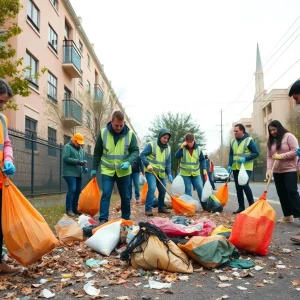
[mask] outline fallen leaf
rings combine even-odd
[[[0,285],[0,290],[7,290],[7,285]]]
[[[127,296],[120,296],[115,299],[119,300],[129,300],[131,299]]]
[[[32,293],[32,288],[28,287],[24,287],[21,291],[22,294],[24,295],[28,295]]]
[[[35,288],[37,288],[41,286],[43,284],[32,284],[31,286]]]
[[[228,276],[220,275],[218,276],[219,280],[223,282],[224,281],[229,281],[230,279]]]
[[[76,274],[75,272],[75,277],[84,277],[85,275],[85,273],[81,272],[77,272]]]
[[[293,281],[292,282],[293,286],[300,286],[300,280],[295,280]]]
[[[218,285],[218,287],[223,288],[231,286],[233,284],[224,283],[222,283]]]
[[[15,292],[13,292],[5,294],[4,299],[7,299],[14,298],[16,294]]]
[[[258,287],[263,287],[266,286],[262,283],[256,283],[255,286]]]

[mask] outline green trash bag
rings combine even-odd
[[[223,207],[219,200],[213,195],[211,195],[208,199],[206,205],[206,210],[212,212],[221,212],[223,211]]]

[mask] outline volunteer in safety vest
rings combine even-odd
[[[236,188],[239,207],[237,211],[233,212],[235,214],[239,213],[245,210],[244,197],[244,191],[248,201],[250,207],[254,202],[252,191],[249,185],[249,180],[245,186],[240,186],[238,182],[238,176],[241,165],[243,163],[249,177],[250,179],[253,169],[253,160],[260,155],[257,147],[254,141],[245,131],[244,125],[240,124],[236,124],[234,128],[235,139],[231,140],[228,167],[228,171],[229,173],[233,172],[234,179]]]
[[[207,176],[207,172],[205,168],[205,159],[201,148],[195,141],[194,135],[191,133],[187,133],[185,136],[185,140],[175,154],[176,159],[181,159],[180,164],[180,174],[184,180],[185,188],[185,194],[192,196],[192,190],[191,186],[193,185],[197,192],[199,200],[203,208],[205,207],[201,201],[203,185],[202,180],[200,174],[202,168],[203,174]],[[201,164],[201,169],[199,168]]]
[[[93,160],[93,169],[91,173],[91,177],[95,177],[100,163],[101,162],[102,193],[100,205],[100,215],[99,217],[100,225],[108,221],[109,213],[109,209],[111,196],[115,182],[116,182],[121,199],[121,218],[128,220],[130,219],[130,197],[128,187],[130,183],[131,165],[137,158],[139,154],[139,150],[136,137],[132,130],[125,124],[125,119],[124,114],[120,111],[115,111],[112,116],[112,121],[108,123],[106,127],[102,129],[99,135],[95,146]]]
[[[171,154],[170,147],[168,143],[171,137],[170,131],[161,128],[157,141],[155,140],[149,143],[142,152],[140,156],[142,161],[146,168],[145,173],[148,185],[148,190],[146,198],[145,209],[145,214],[148,216],[153,216],[152,207],[154,198],[154,194],[157,186],[159,192],[158,201],[158,213],[169,213],[165,206],[164,202],[166,193],[164,188],[155,177],[152,172],[154,172],[160,179],[162,183],[166,186],[166,181],[165,177],[166,173],[170,182],[172,181],[171,168]]]
[[[3,171],[6,175],[13,175],[16,170],[13,161],[13,154],[11,142],[8,135],[7,128],[7,117],[0,113],[0,161],[1,167]],[[7,264],[8,262],[12,262],[7,256],[3,255],[2,251],[3,243],[2,220],[2,193],[3,175],[0,170],[0,249],[1,253],[0,260],[0,276],[10,276],[18,274],[22,271],[22,267],[14,267]],[[8,101],[13,95],[12,90],[8,84],[2,79],[0,79],[0,109],[3,109],[5,105]]]

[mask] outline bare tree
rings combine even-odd
[[[295,135],[299,142],[300,138],[300,113],[295,109],[294,109],[290,111],[290,114],[287,120],[287,126],[290,132]]]

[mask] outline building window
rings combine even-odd
[[[48,43],[53,50],[57,53],[57,50],[58,38],[57,34],[51,26],[49,24],[48,33]]]
[[[83,72],[81,69],[81,77],[79,78],[79,82],[83,87]]]
[[[32,149],[32,140],[36,140],[37,136],[37,121],[26,116],[25,119],[25,137],[29,139],[28,141],[26,138],[25,143],[25,148],[28,149]],[[37,150],[37,145],[35,141],[33,144],[33,149],[36,150]]]
[[[71,100],[71,97],[72,93],[69,89],[65,87],[64,90],[64,100]]]
[[[87,56],[87,66],[90,67],[90,57],[88,53]]]
[[[91,92],[91,85],[89,81],[87,80],[86,87],[86,91],[89,95]]]
[[[70,139],[71,141],[71,136],[65,135],[64,136],[64,144],[65,146],[68,142],[69,144]]]
[[[58,0],[50,0],[50,1],[56,10],[58,10]]]
[[[88,145],[87,148],[87,152],[90,156],[91,154],[91,145]]]
[[[86,113],[87,120],[86,118],[86,124],[87,128],[90,128],[91,126],[91,114],[88,110]]]
[[[57,78],[52,74],[48,71],[48,99],[49,99],[55,103],[57,103]]]
[[[32,0],[27,0],[27,18],[29,22],[33,25],[35,29],[39,31],[40,25],[40,12],[38,8]]]
[[[57,142],[57,131],[54,129],[50,127],[48,127],[48,155],[51,156],[56,156],[56,147],[55,149]],[[49,146],[52,145],[54,146]]]
[[[29,81],[29,85],[37,89],[39,88],[38,85],[37,75],[38,69],[38,60],[35,58],[27,51],[26,54],[25,59],[26,69],[27,67],[25,74],[26,79]]]
[[[70,27],[65,21],[65,27],[64,36],[66,40],[70,40]]]
[[[82,54],[83,52],[83,45],[81,41],[79,39],[79,49]]]

